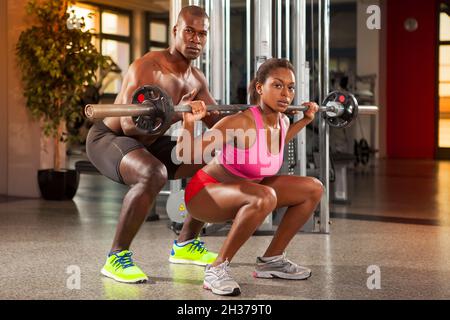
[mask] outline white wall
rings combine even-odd
[[[380,103],[380,36],[381,30],[370,30],[367,26],[367,19],[371,16],[367,12],[367,7],[371,5],[380,5],[379,0],[357,0],[357,75],[361,76],[373,74],[377,76],[375,88],[375,105],[379,106],[380,110],[384,108]],[[371,127],[370,122],[370,116],[366,116],[362,115],[353,128],[355,138],[359,140],[362,138],[361,130],[359,127],[359,123],[361,124],[365,138],[371,143],[370,138]],[[379,118],[379,127],[375,139],[372,146],[380,150],[380,156],[385,157],[385,145],[384,140],[379,137],[384,135],[383,134],[385,127],[382,123],[380,113]]]
[[[358,25],[357,34],[357,69],[358,75],[377,74],[377,85],[375,89],[375,103],[378,104],[378,96],[379,88],[378,84],[379,80],[379,35],[380,31],[368,29],[366,23],[369,16],[366,12],[368,5],[379,5],[378,0],[358,0],[357,5],[357,27]]]

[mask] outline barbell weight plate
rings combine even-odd
[[[328,117],[326,113],[323,114],[327,122],[331,127],[340,128],[345,128],[350,126],[358,116],[358,103],[355,97],[351,94],[334,91],[327,96],[323,102],[323,105],[326,106],[330,102],[336,102],[340,103],[343,107],[343,113],[336,117]]]
[[[184,190],[182,190],[175,192],[171,192],[167,200],[166,207],[167,212],[169,219],[173,222],[180,223],[184,223],[185,217],[187,216],[188,212],[185,204],[184,197]]]
[[[168,94],[157,86],[150,85],[146,85],[141,87],[134,92],[132,99],[132,104],[144,104],[153,106],[152,113],[153,114],[136,116],[132,117],[133,121],[138,129],[144,133],[150,135],[158,135],[166,131],[170,126],[172,122],[173,108],[173,104],[172,100]]]

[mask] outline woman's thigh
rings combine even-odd
[[[275,193],[270,187],[256,183],[244,181],[243,182],[223,183],[216,183],[208,184],[193,197],[187,205],[188,212],[196,219],[202,221],[212,223],[222,223],[234,219],[239,210],[244,206],[253,202],[270,197],[275,197]]]
[[[296,205],[308,200],[312,197],[322,192],[323,186],[319,180],[315,178],[310,177],[292,176],[282,175],[280,176],[275,176],[263,179],[260,184],[271,187],[276,192],[277,200],[277,208]]]

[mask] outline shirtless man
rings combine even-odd
[[[121,282],[135,283],[144,282],[148,279],[146,275],[132,260],[132,253],[129,249],[132,241],[145,220],[156,197],[168,180],[192,176],[202,165],[175,164],[171,158],[171,153],[176,143],[168,136],[151,136],[140,133],[130,117],[111,117],[98,122],[90,129],[86,143],[87,155],[95,167],[105,176],[117,182],[128,185],[130,189],[125,196],[114,240],[106,262],[101,271],[103,275]],[[206,104],[217,104],[209,92],[205,77],[199,69],[191,66],[191,62],[200,56],[206,43],[209,24],[209,19],[204,10],[196,6],[183,7],[172,31],[174,39],[173,44],[166,50],[148,53],[132,63],[124,79],[121,90],[114,103],[122,104],[131,103],[134,91],[144,85],[157,85],[169,94],[175,104],[188,104],[192,99],[201,100]],[[208,251],[202,242],[196,239],[204,223],[191,218],[188,214],[178,239],[174,244],[169,260],[175,263],[189,263],[199,265],[207,265],[214,261],[217,254]],[[203,120],[209,128],[220,118],[216,113]],[[174,122],[181,120],[181,115],[176,115]]]

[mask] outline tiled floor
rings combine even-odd
[[[291,260],[310,267],[313,271],[312,277],[305,281],[269,280],[255,279],[251,277],[255,255],[262,253],[270,240],[270,236],[254,236],[238,253],[232,264],[232,273],[241,285],[242,295],[234,299],[450,299],[450,196],[449,192],[450,174],[450,162],[398,161],[378,162],[372,173],[350,172],[352,203],[346,206],[335,204],[330,234],[298,234],[288,248],[288,255]],[[132,246],[137,263],[149,274],[151,282],[139,285],[121,284],[101,276],[99,272],[111,243],[123,194],[127,189],[100,176],[82,175],[78,194],[72,202],[50,202],[34,199],[0,198],[0,251],[2,270],[0,274],[0,299],[224,299],[202,289],[203,269],[196,266],[170,265],[167,259],[175,234],[169,229],[162,198],[157,202],[161,220],[144,224]],[[216,235],[204,238],[211,250],[218,250],[225,237]],[[368,285],[377,283],[369,271],[379,267],[380,289],[369,290]],[[80,289],[70,289],[78,281],[72,282],[80,271]]]

